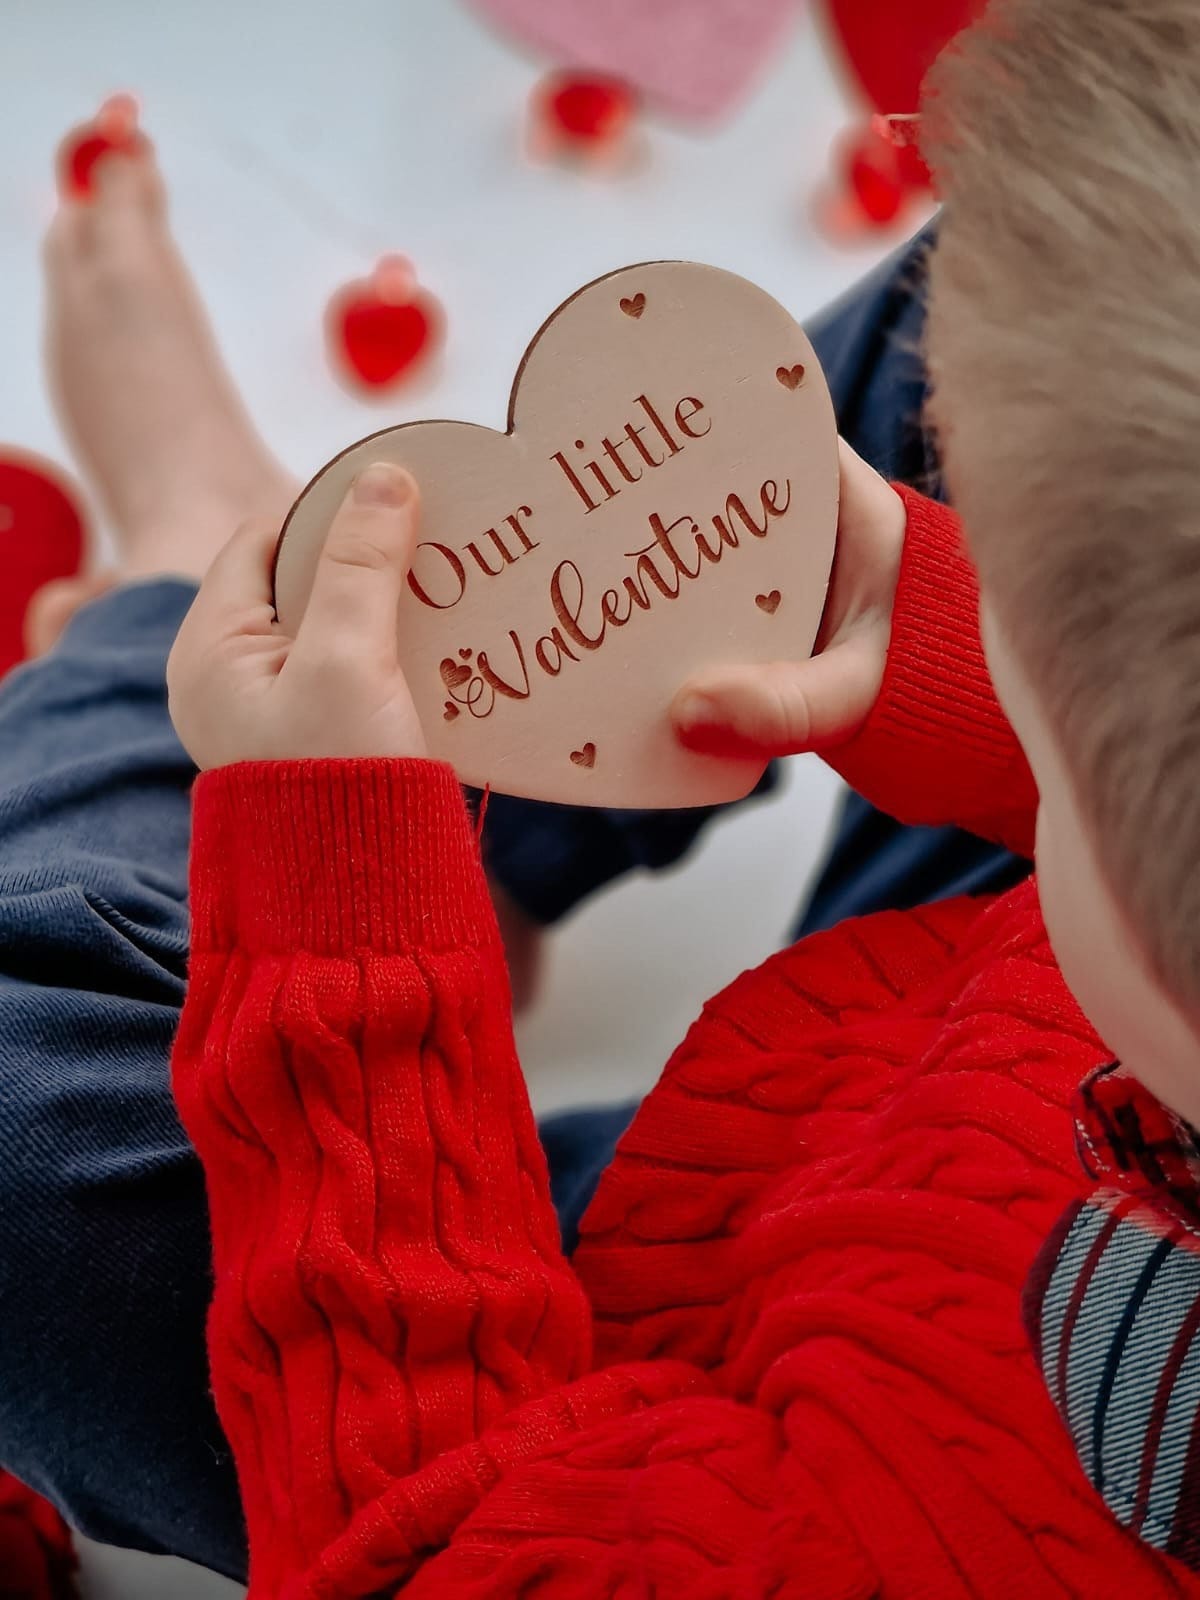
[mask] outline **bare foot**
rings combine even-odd
[[[166,572],[200,576],[238,524],[252,516],[283,518],[299,486],[275,459],[255,431],[220,357],[199,298],[167,227],[162,179],[148,147],[136,154],[109,154],[96,169],[94,198],[63,203],[47,237],[45,255],[48,287],[46,360],[61,421],[80,462],[111,516],[124,574],[141,575]]]
[[[53,580],[43,585],[31,598],[25,615],[23,631],[26,659],[34,659],[49,652],[56,643],[75,613],[85,605],[117,586],[120,575],[109,572]]]

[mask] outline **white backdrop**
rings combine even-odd
[[[552,308],[583,282],[624,263],[672,256],[708,261],[752,277],[802,317],[836,296],[894,240],[850,254],[825,243],[812,230],[808,204],[848,110],[813,19],[799,12],[794,32],[748,105],[712,133],[695,134],[649,119],[647,159],[630,173],[606,177],[528,163],[521,152],[524,102],[546,64],[489,32],[459,0],[55,0],[0,0],[0,288],[0,441],[65,455],[40,379],[38,236],[53,207],[51,154],[59,134],[117,88],[137,92],[172,186],[175,227],[194,267],[229,361],[267,437],[298,474],[307,475],[350,441],[389,423],[429,414],[502,425],[513,370],[527,340]],[[616,1098],[646,1086],[706,996],[780,942],[821,849],[837,785],[817,762],[793,762],[784,794],[721,825],[687,868],[665,881],[634,883],[600,898],[554,938],[542,1006],[520,1029],[524,1062],[539,1107]],[[408,253],[448,310],[449,340],[440,374],[420,391],[375,407],[348,398],[324,368],[320,321],[329,292],[389,249]],[[173,1568],[106,1555],[89,1559],[91,1597],[209,1594],[209,1583]]]

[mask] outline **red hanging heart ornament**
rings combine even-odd
[[[606,74],[564,70],[553,72],[536,85],[530,97],[529,152],[536,160],[551,157],[608,162],[625,153],[637,117],[638,97],[634,89],[623,80]]]
[[[920,103],[923,81],[934,61],[955,36],[981,14],[986,0],[918,0],[915,5],[897,6],[893,0],[829,0],[828,11],[835,40],[858,87],[880,114],[850,132],[837,148],[833,189],[818,199],[818,216],[823,231],[838,242],[860,244],[864,235],[912,223],[912,210],[930,197],[931,179],[920,150]]]
[[[326,333],[331,362],[339,376],[354,389],[379,393],[394,389],[424,367],[443,341],[445,318],[440,304],[432,294],[419,287],[412,264],[400,255],[384,256],[370,277],[350,283],[335,293],[326,311]]]
[[[832,182],[817,199],[817,216],[823,232],[837,243],[856,245],[867,235],[913,224],[913,212],[928,204],[932,189],[931,177],[919,147],[920,118],[916,116],[890,117],[877,115],[844,133],[834,148]]]
[[[894,222],[904,207],[906,195],[899,157],[895,148],[873,124],[849,134],[841,150],[842,179],[866,223],[883,226]]]

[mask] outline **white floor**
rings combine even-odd
[[[543,65],[485,30],[460,0],[257,0],[160,0],[6,0],[0,126],[0,274],[8,314],[0,320],[0,441],[64,455],[39,378],[37,237],[54,204],[49,157],[59,134],[116,88],[138,92],[172,184],[175,219],[236,374],[268,436],[298,473],[309,474],[352,439],[407,416],[442,415],[500,424],[517,358],[546,313],[582,282],[626,262],[670,256],[706,260],[746,274],[804,316],[839,293],[882,251],[840,252],[814,235],[807,208],[847,109],[813,20],[800,14],[793,36],[752,100],[731,122],[700,136],[651,121],[646,159],[632,173],[609,179],[530,164],[521,155],[522,106]],[[779,943],[819,856],[837,786],[817,762],[793,762],[785,792],[721,825],[686,868],[667,879],[629,883],[586,908],[553,941],[542,1004],[520,1031],[532,1092],[539,1108],[613,1099],[645,1089],[705,997]],[[408,253],[449,310],[449,343],[441,376],[423,392],[372,410],[341,393],[323,367],[320,317],[329,292],[389,249]],[[84,1552],[88,1600],[211,1599],[238,1591],[181,1565],[90,1549]]]

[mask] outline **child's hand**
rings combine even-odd
[[[679,738],[687,747],[709,753],[767,758],[832,747],[853,737],[865,722],[882,688],[906,522],[905,506],[895,491],[842,441],[841,446],[841,500],[837,545],[827,604],[814,656],[808,661],[713,669],[692,679],[677,695],[672,712]]]
[[[307,610],[293,639],[273,619],[271,565],[278,529],[255,523],[241,529],[215,560],[178,635],[167,669],[171,714],[181,741],[202,770],[245,760],[424,756],[425,738],[397,657],[397,610],[416,541],[419,497],[415,480],[400,468],[378,462],[360,474],[334,520],[322,551]]]

